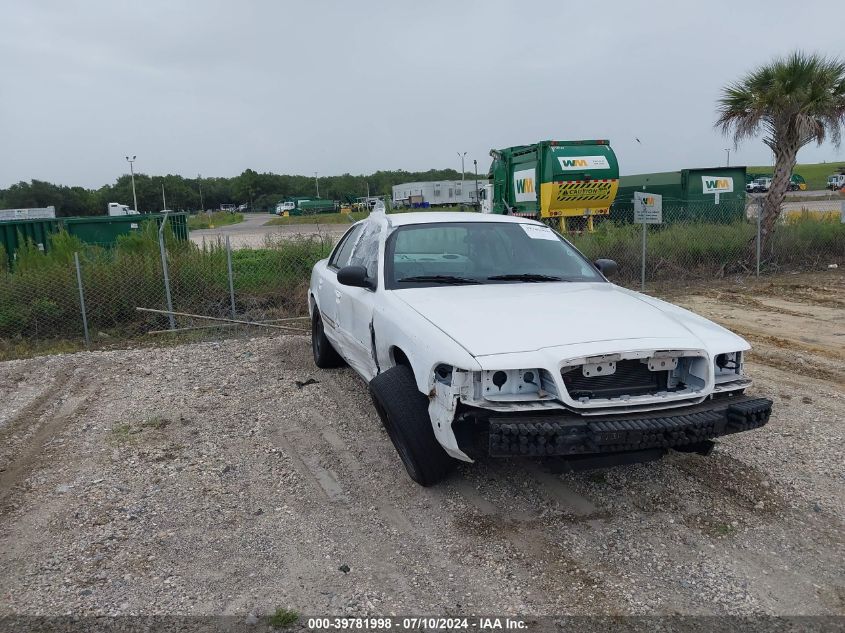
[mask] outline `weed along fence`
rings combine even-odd
[[[570,241],[590,259],[605,257],[617,260],[620,274],[613,281],[638,289],[649,282],[671,283],[681,280],[720,278],[731,275],[751,275],[803,270],[819,270],[845,265],[845,226],[841,217],[842,205],[839,201],[810,203],[803,209],[785,208],[774,233],[768,241],[760,239],[758,221],[762,199],[753,200],[740,210],[733,204],[715,206],[709,203],[669,203],[663,198],[661,219],[657,222],[645,225],[646,239],[643,252],[643,224],[635,222],[632,207],[630,220],[601,222],[595,232],[569,236]]]
[[[64,229],[46,234],[43,249],[30,239],[19,245],[10,258],[0,257],[0,358],[22,357],[41,350],[74,349],[121,345],[128,341],[147,341],[178,336],[180,341],[216,338],[259,331],[245,323],[263,323],[262,332],[307,331],[307,323],[293,319],[307,315],[307,289],[313,264],[330,253],[332,240],[318,235],[294,236],[259,248],[229,249],[225,241],[201,245],[179,238],[179,224],[171,224],[171,215],[165,223],[145,222],[136,230],[115,237],[113,247],[85,242],[80,236]],[[757,274],[756,206],[752,204],[738,217],[712,217],[686,203],[683,213],[663,200],[663,217],[674,221],[648,225],[645,258],[646,290],[654,284],[669,285],[732,275]],[[760,244],[760,274],[823,269],[845,265],[845,225],[840,220],[838,200],[821,207],[785,211],[770,241]],[[642,282],[642,224],[610,220],[600,223],[594,232],[569,235],[569,239],[591,259],[610,257],[620,264],[614,282],[638,289]]]
[[[42,250],[29,241],[16,251],[13,266],[0,264],[0,357],[14,357],[42,349],[90,346],[109,346],[121,341],[147,338],[150,332],[178,331],[215,336],[233,329],[234,324],[180,316],[168,317],[169,311],[241,321],[265,321],[285,326],[283,319],[307,314],[306,291],[312,265],[330,252],[331,242],[318,236],[295,238],[268,248],[229,250],[224,242],[202,246],[177,238],[168,221],[160,232],[155,223],[145,223],[140,230],[118,238],[112,249],[86,243],[64,230],[50,235],[49,248]],[[159,312],[140,311],[136,308],[148,308]]]

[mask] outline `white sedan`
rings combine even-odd
[[[374,404],[410,477],[424,486],[442,480],[456,460],[471,462],[483,456],[554,456],[573,469],[651,460],[671,449],[708,454],[716,437],[765,425],[771,412],[771,400],[743,395],[750,382],[742,368],[748,342],[717,324],[671,304],[609,283],[617,265],[611,260],[589,261],[558,233],[536,221],[512,216],[437,212],[390,214],[377,212],[352,226],[327,258],[314,265],[309,292],[313,356],[318,367],[329,368],[347,363],[367,381]]]

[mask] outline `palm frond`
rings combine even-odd
[[[840,144],[845,123],[845,61],[802,51],[796,51],[756,69],[724,88],[717,102],[717,118],[715,126],[726,135],[732,136],[734,143],[764,134],[764,142],[774,149],[779,144],[802,146],[811,142],[821,143],[829,138],[836,146]]]

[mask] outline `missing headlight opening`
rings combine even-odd
[[[516,396],[524,394],[536,394],[541,390],[536,381],[536,377],[539,373],[539,369],[533,368],[526,369],[501,370],[480,371],[482,393],[485,398],[501,396]]]

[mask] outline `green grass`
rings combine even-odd
[[[209,213],[204,212],[188,217],[188,228],[191,230],[215,228],[221,226],[236,224],[242,222],[244,218],[243,214],[239,213],[232,213],[223,211]]]
[[[728,524],[717,523],[717,524],[712,525],[711,529],[712,533],[716,536],[723,537],[733,534],[736,530],[732,525]]]
[[[793,172],[802,176],[806,181],[808,190],[823,190],[825,189],[828,176],[838,172],[838,167],[845,167],[845,160],[840,162],[819,163],[811,164],[797,164]],[[747,172],[772,175],[773,169],[772,164],[765,166],[751,166],[747,167]]]
[[[735,273],[749,272],[753,266],[753,242],[756,226],[750,222],[738,221],[730,224],[696,222],[672,224],[650,228],[648,236],[647,277],[649,281],[674,281],[682,277],[712,277]],[[845,225],[836,220],[814,218],[809,215],[794,222],[778,226],[769,246],[763,254],[763,269],[823,269],[828,263],[845,261]],[[614,259],[620,268],[615,281],[633,284],[640,276],[642,235],[640,225],[605,222],[593,233],[568,236],[571,242],[591,260],[602,258]]]
[[[286,628],[296,623],[299,618],[298,612],[280,607],[271,615],[267,617],[267,623],[270,627],[277,628]]]
[[[350,224],[367,217],[367,213],[358,212],[346,213],[330,213],[282,217],[277,217],[269,220],[265,225],[279,225],[284,226],[291,225],[314,224]]]
[[[120,443],[124,443],[130,440],[133,430],[130,424],[126,423],[121,423],[113,426],[111,430],[113,441]]]

